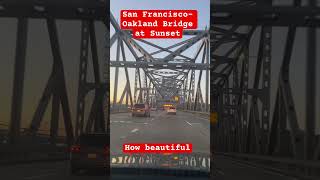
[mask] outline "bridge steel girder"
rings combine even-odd
[[[39,19],[50,17],[57,19],[74,20],[90,20],[105,21],[107,17],[108,8],[109,6],[106,0],[43,0],[39,1],[35,0],[4,0],[0,2],[0,17],[10,17],[17,18],[21,17],[30,18],[41,18]]]
[[[195,63],[205,43],[209,44],[208,38],[209,34],[209,30],[188,30],[184,31],[184,36],[192,36],[190,38],[166,47],[162,47],[143,39],[134,39],[130,30],[122,30],[116,21],[115,17],[111,14],[110,24],[114,27],[115,32],[111,37],[112,45],[116,44],[117,40],[125,43],[130,52],[134,56],[134,61],[120,61],[116,56],[116,61],[110,61],[110,67],[127,69],[132,68],[136,68],[135,75],[133,101],[135,103],[140,103],[146,101],[155,104],[155,98],[170,98],[174,96],[187,96],[182,99],[189,99],[184,103],[194,106],[195,103],[201,103],[201,107],[204,102],[200,90],[196,99],[194,96],[194,92],[186,89],[195,89],[195,71],[206,71],[207,75],[210,68],[210,62],[202,63]],[[200,48],[195,53],[195,57],[189,57],[181,53],[190,49],[188,48],[200,42]],[[124,94],[128,87],[126,86],[122,94],[120,102],[113,101],[115,109],[116,109],[117,104],[121,103],[126,95]],[[182,86],[186,79],[190,75],[194,78],[190,78],[190,87]],[[151,46],[157,49],[153,52],[148,52],[143,45]],[[157,58],[154,56],[164,52],[169,53],[165,58]],[[209,56],[209,50],[204,50],[203,55],[207,60]],[[206,94],[209,94],[209,83],[207,81]],[[224,59],[223,63],[229,62],[231,59]],[[119,74],[116,73],[115,79],[117,79]],[[207,104],[209,98],[205,97]],[[130,83],[127,77],[127,84]],[[117,93],[112,97],[116,98]],[[205,109],[206,111],[208,108],[208,104]],[[217,57],[218,60],[221,57]]]
[[[110,61],[110,67],[116,67],[135,68],[147,68],[160,70],[161,69],[182,69],[186,70],[190,69],[199,70],[209,70],[209,65],[201,63],[173,63],[155,62],[148,62],[138,61],[140,62],[130,61],[123,62],[115,61]]]
[[[12,144],[15,144],[19,142],[20,131],[21,123],[22,105],[24,84],[24,80],[26,52],[27,40],[28,24],[28,20],[25,18],[19,18],[18,21],[17,35],[16,46],[16,52],[14,70],[14,78],[13,91],[11,109],[11,117],[9,135],[10,140],[8,141]]]
[[[17,44],[16,51],[15,76],[12,101],[11,118],[11,122],[9,126],[9,139],[12,144],[16,144],[20,142],[20,136],[27,135],[35,136],[41,133],[39,129],[49,102],[52,96],[52,105],[49,138],[51,144],[56,144],[58,140],[59,116],[60,104],[63,116],[67,143],[72,144],[74,139],[74,135],[77,136],[82,132],[84,121],[84,112],[85,108],[84,99],[89,91],[95,90],[96,101],[91,108],[92,116],[97,117],[98,121],[94,120],[95,128],[96,131],[104,131],[106,119],[104,115],[108,116],[108,110],[105,114],[102,100],[108,96],[106,92],[108,83],[102,82],[100,78],[97,49],[93,23],[97,21],[106,24],[106,28],[110,28],[106,22],[108,18],[107,9],[109,9],[109,3],[104,0],[95,1],[87,0],[68,1],[64,0],[44,0],[40,1],[32,0],[4,0],[0,2],[0,18],[18,18]],[[28,38],[27,32],[28,26],[28,19],[42,19],[46,20],[50,41],[51,49],[53,57],[53,64],[52,71],[32,119],[32,121],[28,129],[23,129],[22,135],[20,132],[23,92],[26,49]],[[56,24],[56,20],[73,20],[82,21],[82,28],[80,46],[80,54],[77,111],[74,129],[71,117],[70,108],[66,87],[66,81],[57,30]],[[95,82],[93,83],[86,81],[87,67],[88,45],[89,40],[91,40],[91,48],[93,59]],[[105,63],[108,67],[110,63]]]
[[[247,25],[256,26],[260,25],[271,26],[280,26],[285,27],[293,25],[293,26],[300,27],[320,26],[320,22],[319,18],[320,12],[320,7],[308,7],[272,6],[263,6],[229,5],[221,5],[211,4],[211,16],[214,20],[214,24],[229,25]]]
[[[210,29],[211,53],[211,90],[210,94],[211,100],[210,112],[218,112],[218,123],[210,128],[212,145],[211,152],[237,158],[255,161],[259,159],[266,163],[274,163],[284,167],[294,165],[302,169],[295,172],[295,177],[318,176],[314,172],[320,169],[320,138],[315,132],[315,101],[316,93],[315,88],[316,76],[315,72],[316,62],[315,50],[317,47],[315,41],[315,32],[319,25],[320,8],[314,2],[308,6],[301,6],[299,0],[295,1],[293,5],[278,7],[274,6],[271,1],[237,1],[221,4],[217,3],[213,0],[211,4],[211,25]],[[304,27],[309,29],[307,45],[308,49],[306,77],[306,118],[304,122],[306,126],[306,131],[300,127],[289,76],[291,57],[298,27]],[[271,40],[273,35],[272,28],[281,26],[288,29],[280,71],[277,82],[271,83],[271,75],[272,59],[271,52],[273,44]],[[252,33],[259,37],[258,57],[250,57],[251,61],[255,60],[256,64],[249,67],[249,46],[253,43]],[[278,85],[275,98],[273,100],[270,92],[272,84]],[[231,62],[221,63],[213,57],[230,58]],[[278,171],[284,173],[288,170],[284,168]],[[315,162],[314,166],[304,165]],[[269,105],[271,101],[275,103],[273,107]],[[249,84],[249,77],[253,79]]]

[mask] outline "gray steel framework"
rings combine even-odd
[[[217,63],[220,65],[211,67],[211,112],[218,112],[218,123],[211,126],[211,152],[219,153],[230,156],[258,162],[272,163],[276,167],[280,166],[286,170],[291,166],[300,167],[295,172],[299,177],[317,175],[311,170],[319,169],[320,147],[319,135],[315,134],[315,124],[316,90],[315,92],[316,76],[315,70],[316,64],[316,28],[320,25],[319,21],[320,9],[315,2],[311,0],[307,6],[301,6],[301,1],[297,0],[290,5],[284,6],[276,6],[270,1],[242,1],[236,0],[225,1],[211,0],[211,25],[210,29],[211,53],[211,64]],[[304,27],[308,29],[307,37],[306,100],[306,106],[305,129],[303,130],[299,125],[291,88],[292,81],[289,79],[290,63],[297,27]],[[280,26],[288,29],[280,71],[277,82],[272,84],[278,86],[273,108],[270,104],[271,100],[270,90],[271,80],[271,65],[273,58],[271,57],[273,28]],[[249,44],[254,43],[252,39],[253,33],[258,34],[259,39],[257,57],[254,57],[255,66],[249,63]],[[214,57],[233,58],[232,62],[221,63]],[[249,76],[253,82],[249,84]]]
[[[180,107],[188,110],[209,111],[209,70],[210,66],[209,59],[209,30],[187,30],[182,33],[189,39],[183,40],[168,47],[163,47],[144,39],[133,39],[131,31],[125,30],[121,30],[116,20],[111,14],[110,22],[116,32],[111,36],[110,45],[115,45],[115,60],[110,60],[110,67],[115,68],[114,88],[113,101],[113,110],[119,110],[123,105],[130,106],[136,103],[148,102],[151,106],[155,106],[159,103],[165,101],[171,101],[173,96],[177,96],[185,102],[179,103]],[[120,99],[118,98],[119,88],[119,68],[125,69],[126,84],[121,95]],[[193,58],[182,54],[189,50],[194,44],[199,46]],[[130,68],[135,68],[134,87],[132,92],[128,70]],[[204,81],[206,85],[204,90],[205,94],[202,94],[202,89],[201,82]],[[149,52],[148,46],[158,49],[153,52]],[[135,59],[127,59],[127,53],[131,54]],[[156,57],[162,53],[168,53],[162,57]],[[199,76],[195,76],[195,71],[199,71]],[[221,61],[232,61],[229,59],[221,59]],[[126,98],[125,104],[123,99],[128,96],[130,101]],[[130,51],[125,52],[125,47]],[[196,61],[199,57],[200,62]]]
[[[109,28],[107,21],[108,15],[109,3],[104,0],[97,1],[87,0],[68,1],[62,0],[43,0],[39,1],[31,0],[5,0],[0,2],[0,18],[11,17],[18,19],[15,62],[14,71],[14,81],[11,111],[11,119],[9,127],[10,144],[19,144],[21,135],[27,135],[36,136],[39,132],[39,128],[43,119],[44,114],[48,106],[50,99],[52,99],[52,105],[50,127],[50,140],[53,145],[57,142],[59,122],[59,116],[60,106],[62,111],[64,122],[67,143],[70,144],[74,141],[74,136],[78,136],[79,133],[92,131],[101,132],[106,131],[106,117],[108,117],[108,112],[104,102],[107,97],[106,91],[108,88],[108,79],[105,81],[100,78],[99,65],[97,50],[97,46],[94,22],[101,22]],[[46,20],[47,27],[53,58],[53,62],[52,71],[32,119],[30,126],[21,133],[21,119],[23,94],[26,51],[28,39],[28,19],[42,19]],[[77,113],[74,121],[71,116],[69,99],[66,88],[66,76],[64,72],[63,60],[61,56],[60,46],[56,24],[56,20],[76,20],[82,22],[81,31],[79,74]],[[84,119],[85,104],[84,100],[89,91],[95,91],[94,103],[91,105],[89,119]],[[87,82],[87,78],[89,45],[90,43],[94,76],[94,82]]]

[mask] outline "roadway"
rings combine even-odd
[[[168,115],[163,111],[158,111],[156,112],[151,112],[151,117],[132,117],[130,113],[125,113],[111,114],[111,153],[121,153],[123,143],[144,142],[165,142],[169,143],[180,142],[188,142],[193,143],[193,152],[209,153],[209,137],[210,139],[209,122],[207,118],[195,114],[177,111],[177,115]],[[58,179],[63,180],[71,180],[75,179],[80,180],[95,180],[106,179],[105,173],[100,171],[90,172],[83,171],[78,174],[80,175],[73,176],[69,175],[68,166],[68,161],[61,161],[59,162],[41,162],[29,164],[25,164],[5,166],[4,165],[0,166],[0,171],[1,179],[20,180],[43,180],[54,180]],[[289,177],[267,170],[261,169],[232,160],[217,156],[214,159],[215,179],[220,180],[231,180],[236,179],[257,180],[255,179],[267,180],[271,179],[278,180],[294,180],[295,178]]]
[[[169,143],[180,142],[188,142],[193,143],[194,152],[209,153],[209,139],[210,137],[209,122],[207,118],[201,117],[191,113],[177,112],[177,115],[167,115],[165,111],[151,112],[151,117],[132,117],[130,113],[124,113],[112,114],[110,118],[111,128],[111,153],[121,153],[123,143],[138,142],[165,142]],[[12,165],[6,166],[4,165],[0,166],[0,171],[1,179],[7,180],[43,180],[41,179],[50,180],[71,180],[75,179],[80,180],[95,180],[106,179],[105,173],[100,171],[90,172],[83,171],[75,176],[70,176],[68,168],[68,161],[62,161],[58,162],[40,162],[29,164]]]
[[[111,128],[110,127],[111,135],[111,153],[121,153],[122,149],[122,144],[127,143],[181,143],[185,142],[193,144],[193,152],[196,152],[209,154],[210,150],[210,127],[208,117],[205,117],[190,113],[178,111],[176,115],[169,115],[164,111],[151,111],[151,117],[132,117],[130,113],[111,114],[110,118]]]

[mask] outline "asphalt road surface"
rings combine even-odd
[[[112,114],[110,119],[111,123],[111,153],[121,153],[123,143],[145,143],[149,142],[156,143],[160,142],[171,143],[188,142],[193,143],[193,152],[209,153],[209,141],[210,135],[208,119],[194,114],[178,111],[176,115],[169,115],[162,111],[151,112],[151,117],[131,117],[131,113],[126,113]],[[101,171],[83,171],[74,177],[69,174],[68,161],[63,161],[59,162],[42,162],[26,164],[4,166],[0,166],[0,180],[103,180],[107,179],[105,172]],[[263,180],[295,180],[295,178],[289,177],[273,172],[253,167],[231,160],[220,157],[214,157],[215,175],[213,179],[220,180],[232,180],[237,179],[254,180],[258,179]]]
[[[178,111],[176,115],[169,115],[164,111],[151,111],[151,117],[132,117],[130,113],[113,114],[110,116],[111,126],[111,153],[121,153],[123,143],[128,143],[192,143],[193,147],[193,152],[205,153],[209,154],[210,150],[210,126],[208,118],[194,114]]]

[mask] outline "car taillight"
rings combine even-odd
[[[70,149],[71,152],[75,153],[80,152],[80,145],[73,145]]]

